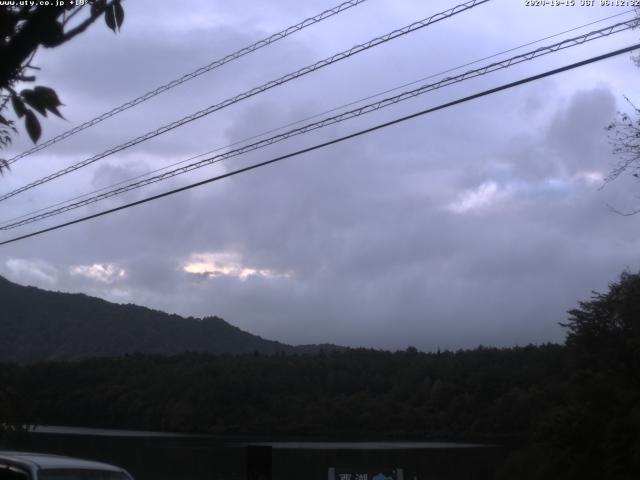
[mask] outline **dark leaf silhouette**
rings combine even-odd
[[[30,109],[25,112],[25,126],[30,137],[35,144],[41,136],[41,127],[39,121],[36,116]]]
[[[48,23],[43,27],[42,32],[41,43],[46,47],[53,47],[59,44],[64,34],[64,30],[63,26],[61,22],[56,21],[54,22]]]
[[[47,116],[46,108],[42,105],[41,100],[34,90],[29,89],[25,89],[21,91],[21,95],[25,102],[43,116]]]
[[[22,100],[16,95],[12,95],[11,98],[11,102],[14,110],[17,116],[20,118],[26,113],[26,108]]]
[[[61,118],[64,118],[60,113],[57,108],[57,107],[62,105],[55,91],[48,87],[38,86],[34,88],[34,93],[37,100],[42,107],[56,115]]]
[[[111,6],[105,10],[105,22],[108,27],[116,34],[117,28],[115,13],[113,6]]]
[[[119,29],[120,29],[123,23],[124,19],[124,10],[122,6],[120,1],[116,1],[118,2],[114,2],[114,7],[113,5],[114,11],[116,24],[118,28]]]

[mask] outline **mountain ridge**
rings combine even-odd
[[[209,316],[201,318],[185,317],[133,304],[119,304],[81,293],[54,292],[36,287],[18,285],[0,275],[0,362],[29,363],[54,360],[72,360],[94,357],[117,356],[136,353],[168,355],[190,352],[221,354],[241,354],[257,352],[263,354],[273,354],[283,352],[287,354],[317,353],[321,350],[341,350],[346,348],[330,344],[294,346],[260,337],[245,331],[216,316]]]

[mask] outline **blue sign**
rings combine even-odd
[[[329,471],[328,480],[403,480],[403,474],[402,469],[396,468],[381,468],[377,469],[373,468],[330,468]]]

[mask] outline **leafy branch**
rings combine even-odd
[[[32,141],[36,143],[42,135],[42,128],[37,114],[46,118],[49,112],[64,119],[58,108],[63,106],[56,92],[51,87],[37,86],[16,91],[15,86],[16,82],[35,82],[35,75],[26,75],[27,70],[40,70],[31,64],[38,47],[54,48],[64,44],[83,32],[99,18],[104,17],[105,24],[115,33],[119,32],[124,22],[124,11],[121,0],[93,0],[82,6],[76,6],[72,3],[59,6],[0,6],[0,87],[0,149],[11,144],[12,135],[17,133],[15,121],[8,118],[3,113],[10,103],[16,118],[24,121],[24,127]],[[7,162],[0,159],[0,173],[8,167]],[[88,12],[84,19],[78,21],[81,12]]]

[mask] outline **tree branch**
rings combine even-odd
[[[0,87],[5,87],[17,75],[29,56],[41,45],[48,47],[56,47],[68,41],[84,31],[109,8],[112,8],[116,0],[112,0],[89,10],[90,14],[88,18],[75,27],[66,32],[62,31],[63,27],[57,20],[65,11],[65,7],[52,5],[37,7],[29,12],[29,17],[13,35],[7,44],[0,47],[0,57],[2,61],[0,65]],[[61,29],[53,34],[51,28],[57,26]]]
[[[83,9],[84,5],[77,8],[76,8],[71,12],[73,13],[69,14],[65,19],[64,18],[63,25],[65,25],[76,15]]]
[[[633,210],[628,212],[622,212],[609,204],[607,204],[608,209],[612,212],[621,216],[627,217],[629,216],[633,216],[639,213],[640,213],[640,209]]]
[[[83,32],[101,16],[107,9],[112,7],[116,0],[112,0],[104,5],[104,7],[100,7],[90,14],[88,18],[75,27],[65,32],[58,42],[47,46],[49,48],[58,46],[68,41],[73,38],[77,35]]]

